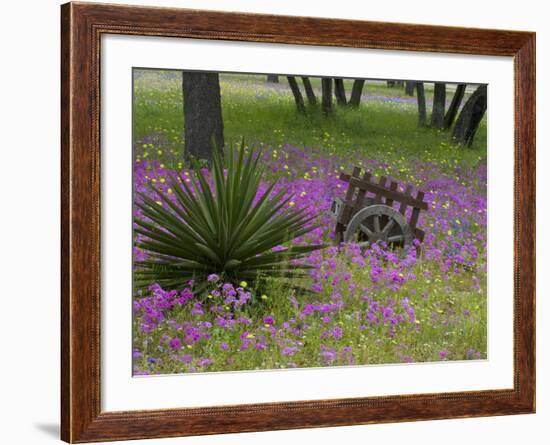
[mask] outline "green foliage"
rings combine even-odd
[[[253,282],[259,278],[275,276],[287,279],[301,277],[309,266],[289,263],[325,246],[319,245],[288,245],[289,241],[306,234],[317,226],[311,222],[317,217],[306,215],[306,209],[297,210],[288,205],[292,198],[283,187],[275,192],[277,181],[270,183],[264,193],[258,194],[266,167],[260,162],[262,156],[251,151],[246,156],[243,143],[237,156],[230,149],[224,163],[219,152],[215,151],[210,174],[213,187],[199,167],[195,165],[194,174],[189,184],[181,177],[170,184],[176,200],[152,185],[154,193],[160,197],[158,201],[144,193],[139,194],[141,202],[136,204],[142,211],[145,218],[135,218],[136,232],[146,238],[137,245],[148,254],[148,259],[136,264],[135,285],[139,288],[155,282],[166,288],[182,288],[192,279],[200,286],[204,286],[208,274],[219,274],[224,280],[237,283],[242,280]],[[273,247],[287,245],[283,250],[274,251]]]
[[[418,119],[416,97],[406,97],[402,88],[387,88],[385,83],[367,81],[363,91],[365,95],[358,109],[348,109],[335,106],[331,118],[327,120],[319,109],[310,109],[307,114],[297,113],[293,97],[285,79],[279,84],[266,84],[264,75],[220,74],[225,139],[229,141],[239,141],[243,134],[249,144],[268,149],[281,149],[287,144],[314,148],[323,156],[345,156],[359,152],[369,158],[382,159],[391,166],[416,160],[433,163],[445,171],[451,172],[458,164],[470,169],[486,156],[487,130],[486,116],[482,121],[470,150],[452,143],[449,131],[418,127]],[[137,159],[156,159],[171,168],[176,168],[183,155],[183,114],[181,84],[181,76],[168,75],[166,71],[149,71],[136,80],[135,87],[133,126]],[[404,175],[397,169],[389,172],[372,172],[377,175],[385,174],[410,183],[411,178]],[[431,84],[425,84],[428,118],[430,114],[433,93]],[[320,79],[310,78],[319,100],[320,96]],[[351,81],[345,80],[346,92],[351,90]],[[449,87],[447,103],[451,101],[453,93]],[[464,103],[471,93],[467,91]]]

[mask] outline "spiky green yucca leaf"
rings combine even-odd
[[[319,245],[291,246],[277,252],[273,249],[309,232],[318,226],[311,223],[314,218],[307,216],[305,210],[295,210],[287,205],[292,197],[283,189],[274,194],[276,182],[270,183],[262,196],[258,194],[265,168],[260,162],[261,156],[253,153],[246,154],[243,145],[236,157],[231,149],[224,160],[216,150],[211,168],[212,188],[200,168],[194,165],[194,175],[191,179],[192,189],[181,176],[171,184],[175,200],[157,188],[152,186],[160,201],[140,193],[141,202],[135,204],[142,210],[143,218],[135,218],[136,232],[145,238],[137,246],[147,253],[149,259],[136,263],[136,287],[143,287],[155,282],[166,288],[183,288],[191,279],[204,284],[207,274],[215,273],[221,275],[225,280],[237,282],[243,280],[254,281],[260,276],[280,277],[287,280],[301,277],[309,266],[290,264],[291,260],[297,259],[325,246]]]

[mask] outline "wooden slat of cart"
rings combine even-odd
[[[411,195],[412,190],[412,186],[411,185],[407,185],[405,190],[403,193],[403,199],[399,199],[400,203],[399,212],[404,215],[405,215],[408,204],[409,205],[413,206],[417,203]]]
[[[412,229],[416,229],[416,225],[417,225],[420,213],[420,209],[417,207],[413,207],[411,217],[409,223]],[[422,191],[418,191],[416,196],[416,200],[423,201],[424,197],[424,192]]]
[[[398,187],[398,183],[395,181],[391,181],[389,190],[392,192],[396,192]],[[389,198],[386,198],[386,205],[388,205],[390,207],[394,206],[393,205],[394,199],[391,198],[391,197],[387,197]]]
[[[345,225],[351,217],[353,210],[353,199],[357,185],[351,183],[351,180],[359,180],[360,168],[358,167],[354,167],[351,177],[347,176],[351,179],[348,180],[349,184],[345,197],[343,204],[343,208],[340,215],[338,222]],[[342,178],[342,175],[339,177]]]
[[[381,176],[378,184],[381,189],[375,194],[374,203],[378,204],[382,203],[382,197],[386,198],[387,200],[386,193],[384,193],[388,190],[385,188],[387,177],[383,176]]]
[[[357,194],[357,198],[354,206],[354,212],[356,212],[360,210],[363,206],[364,200],[367,190],[364,188],[360,187],[358,190]],[[362,180],[368,183],[371,179],[371,173],[367,172],[365,172],[363,176]]]
[[[354,188],[363,188],[375,195],[379,193],[387,199],[392,199],[408,206],[412,206],[417,207],[422,210],[428,210],[427,202],[419,201],[410,194],[412,190],[412,186],[408,186],[409,191],[404,193],[387,189],[382,187],[378,184],[375,184],[371,182],[367,183],[361,179],[345,174],[341,174],[340,179],[348,182]]]
[[[414,233],[414,237],[417,239],[422,242],[423,241],[425,236],[425,232],[422,230],[418,228],[415,228]]]
[[[340,179],[349,183],[345,198],[342,202],[342,210],[339,216],[336,228],[337,240],[341,241],[344,231],[352,216],[363,207],[367,193],[372,193],[374,196],[373,201],[376,203],[383,203],[393,208],[395,202],[399,203],[399,212],[405,216],[408,206],[412,207],[411,215],[408,222],[413,232],[415,238],[422,241],[425,235],[424,231],[416,227],[419,219],[420,211],[428,209],[428,205],[424,200],[424,192],[418,191],[414,197],[412,194],[413,186],[407,185],[404,192],[398,191],[398,183],[384,176],[380,177],[378,183],[373,182],[372,174],[365,172],[362,178],[359,179],[360,169],[356,166],[351,175],[344,173],[340,173]],[[386,186],[389,180],[389,187]]]

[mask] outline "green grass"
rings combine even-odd
[[[254,338],[264,335],[268,338],[266,350],[258,350],[252,347],[240,351],[242,329],[230,330],[215,326],[209,330],[211,339],[198,341],[192,347],[184,348],[181,354],[191,354],[196,357],[210,357],[214,362],[207,371],[274,369],[289,367],[289,362],[298,367],[319,367],[328,365],[319,354],[321,346],[339,351],[343,345],[353,346],[353,364],[381,364],[411,361],[418,362],[432,362],[441,360],[440,351],[447,351],[446,360],[466,360],[474,358],[487,358],[486,333],[486,285],[473,293],[469,276],[458,275],[450,278],[445,284],[446,292],[441,294],[441,280],[418,280],[406,285],[396,293],[390,291],[377,293],[376,299],[380,302],[410,296],[412,291],[424,296],[413,301],[417,322],[412,325],[398,325],[393,335],[388,335],[388,324],[369,324],[355,314],[365,310],[366,304],[341,286],[343,300],[349,309],[338,313],[328,326],[318,317],[308,317],[304,322],[308,326],[297,335],[287,334],[286,338],[302,343],[300,351],[291,357],[283,356],[283,346],[277,343],[277,338],[270,338],[268,326],[254,331]],[[159,354],[158,345],[164,345],[163,336],[178,335],[176,331],[165,325],[145,336],[135,329],[133,338],[141,340],[136,344],[144,344],[142,358],[135,363],[140,368],[163,374],[180,373],[184,369],[181,363],[171,359],[172,351],[164,346]],[[253,320],[261,319],[265,314],[272,314],[277,322],[292,319],[300,320],[300,311],[292,305],[289,298],[280,298],[285,292],[277,282],[273,282],[262,305],[246,305],[235,312],[235,318],[244,317]],[[191,309],[188,305],[170,313],[171,319],[178,323],[183,323],[189,320],[214,322],[214,317],[207,312],[201,316],[191,315]],[[353,273],[352,281],[366,285],[369,270],[352,264],[343,256],[340,268]],[[320,334],[330,327],[339,325],[344,333],[341,339],[321,338]],[[300,303],[331,299],[326,295],[300,295]],[[331,364],[336,366],[349,364],[346,357],[339,357]],[[153,367],[145,359],[152,356],[160,360]],[[415,272],[421,273],[427,270],[424,264],[420,264]],[[229,349],[223,351],[218,345],[222,342],[228,343]],[[303,326],[300,321],[296,326]]]
[[[342,155],[360,152],[371,158],[383,158],[390,164],[397,164],[411,158],[453,168],[459,163],[472,167],[486,156],[486,119],[482,122],[471,149],[451,144],[449,132],[426,128],[419,128],[417,124],[417,110],[414,98],[409,98],[414,103],[382,102],[379,97],[384,96],[401,98],[406,97],[402,88],[388,88],[380,82],[366,83],[364,93],[375,98],[363,100],[359,109],[351,110],[334,105],[334,113],[327,119],[318,108],[309,108],[305,115],[297,114],[292,95],[285,80],[282,76],[278,85],[264,81],[265,76],[252,76],[221,74],[220,79],[222,94],[222,110],[226,143],[237,143],[244,135],[250,145],[280,148],[285,144],[313,147],[329,155]],[[156,71],[141,71],[135,81],[134,114],[134,138],[137,157],[142,159],[153,158],[172,166],[181,160],[184,148],[182,92],[180,77],[177,72],[162,74]],[[311,79],[315,86],[317,79]]]
[[[367,82],[363,94],[367,96],[357,111],[335,106],[333,114],[327,118],[317,109],[311,109],[304,115],[298,114],[285,78],[280,76],[280,84],[267,83],[264,76],[221,74],[221,83],[225,142],[238,143],[244,135],[249,146],[275,149],[280,160],[285,156],[284,144],[309,148],[326,158],[352,156],[359,163],[362,158],[383,160],[389,165],[385,170],[372,172],[376,175],[381,173],[416,183],[415,161],[430,162],[438,167],[437,171],[464,186],[475,188],[477,184],[465,184],[457,166],[469,172],[486,158],[487,124],[484,118],[471,149],[451,144],[449,132],[418,127],[415,98],[406,97],[402,88],[388,88],[382,82]],[[180,352],[215,360],[207,371],[265,369],[288,367],[290,361],[299,366],[326,366],[319,354],[321,344],[337,349],[344,345],[352,345],[355,364],[393,363],[407,361],[438,361],[442,351],[448,351],[447,360],[472,359],[471,349],[484,359],[487,354],[487,320],[485,259],[482,254],[478,257],[479,272],[451,274],[443,280],[438,261],[420,260],[412,271],[418,278],[409,282],[397,291],[384,290],[377,292],[376,299],[381,302],[410,298],[416,314],[417,323],[399,325],[393,335],[388,335],[388,326],[383,324],[368,325],[355,314],[366,312],[366,304],[343,284],[339,290],[347,307],[331,323],[343,328],[344,336],[339,340],[319,337],[327,327],[319,316],[307,318],[308,327],[292,339],[304,345],[293,357],[284,356],[280,345],[274,340],[268,344],[268,353],[251,348],[239,352],[242,330],[230,330],[215,326],[213,313],[192,316],[190,304],[171,311],[169,318],[179,323],[191,320],[212,322],[211,339],[200,341]],[[184,148],[182,92],[180,73],[174,72],[139,71],[135,77],[133,130],[136,159],[156,160],[170,168],[181,168]],[[329,302],[334,289],[328,286],[324,293],[298,295],[300,308],[293,305],[287,289],[278,280],[272,280],[262,291],[266,296],[259,305],[245,305],[234,314],[254,320],[256,336],[262,333],[262,317],[269,313],[278,322],[299,318],[304,303],[316,301]],[[137,322],[134,327],[134,345],[143,355],[134,363],[139,369],[157,373],[176,373],[190,369],[172,358],[164,338],[179,335],[168,323],[149,333],[140,333]],[[352,273],[351,281],[360,288],[372,286],[369,266],[361,267],[351,262],[350,257],[342,254],[338,262],[339,270]],[[436,232],[438,242],[445,242],[449,226],[443,230],[432,215],[426,218],[424,228]],[[486,229],[477,224],[470,229],[472,235]],[[430,84],[426,84],[427,101],[431,100],[433,91]],[[154,366],[147,362],[148,356],[160,359]],[[219,345],[221,341],[229,343],[229,350],[221,350]],[[346,365],[345,359],[339,358],[333,365]],[[314,88],[319,89],[319,80],[311,78]],[[348,95],[352,82],[346,81]],[[479,282],[479,289],[475,289],[474,281]],[[449,88],[448,103],[453,94]],[[475,190],[482,196],[486,190]]]

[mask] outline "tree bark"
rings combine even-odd
[[[456,122],[453,132],[452,138],[454,142],[470,147],[472,145],[475,134],[487,108],[487,85],[480,85],[466,102]]]
[[[302,77],[302,80],[308,101],[309,105],[315,106],[317,103],[317,99],[316,97],[310,81],[308,77]]]
[[[346,106],[347,105],[347,101],[344,83],[342,78],[335,78],[334,81],[334,85],[335,95],[338,105],[342,106]]]
[[[388,80],[386,81],[387,85],[388,88],[392,88],[394,87],[396,82],[393,80]]]
[[[425,97],[424,86],[423,82],[416,82],[417,99],[418,109],[418,125],[421,127],[426,127],[427,122],[426,121],[426,106]]]
[[[450,129],[455,119],[461,104],[466,88],[466,84],[458,84],[457,86],[451,103],[444,118],[443,128]]]
[[[362,93],[365,81],[364,79],[355,79],[354,83],[353,84],[351,95],[349,103],[349,106],[353,107],[357,107],[360,105]]]
[[[268,74],[267,77],[267,81],[270,82],[275,83],[279,83],[279,76],[275,74]]]
[[[193,72],[182,72],[185,142],[185,158],[204,159],[210,161],[212,157],[213,149],[222,150],[224,145],[223,126],[219,77],[217,73]]]
[[[414,96],[415,81],[406,81],[405,86],[405,94],[409,96]]]
[[[294,76],[287,76],[287,79],[295,100],[296,105],[298,112],[303,113],[307,112],[306,111],[304,101],[298,85],[296,80]]]
[[[322,110],[325,115],[329,115],[332,110],[332,78],[322,78]]]
[[[436,128],[443,128],[446,100],[446,83],[435,83],[434,90],[433,105],[431,119],[431,127]]]

